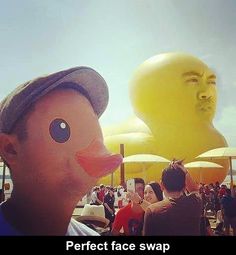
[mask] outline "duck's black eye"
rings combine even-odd
[[[59,143],[63,143],[67,141],[69,139],[70,135],[70,128],[68,124],[65,120],[61,119],[54,119],[51,123],[49,129],[49,131],[51,136],[55,141]]]

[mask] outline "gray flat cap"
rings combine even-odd
[[[33,103],[51,91],[59,87],[67,87],[72,88],[81,92],[81,88],[86,94],[89,98],[91,104],[96,114],[97,114],[99,118],[106,108],[108,101],[108,97],[109,97],[107,84],[101,75],[91,68],[87,67],[76,67],[66,70],[65,70],[35,79],[25,83],[19,86],[13,91],[1,102],[0,109],[0,133],[11,133],[12,129],[17,121]]]

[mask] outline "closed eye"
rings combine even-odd
[[[207,82],[209,85],[216,85],[216,81],[212,80],[211,80]]]
[[[197,78],[193,78],[186,80],[186,83],[195,85],[199,83],[197,82],[199,82]]]

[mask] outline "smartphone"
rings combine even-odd
[[[128,180],[127,181],[127,191],[130,191],[135,192],[135,180],[134,179],[130,179]]]

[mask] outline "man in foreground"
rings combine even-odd
[[[96,182],[101,177],[108,174],[118,167],[122,160],[121,155],[110,155],[104,146],[102,134],[98,119],[105,109],[108,102],[108,89],[105,81],[97,72],[88,67],[76,67],[32,80],[18,87],[0,103],[0,155],[9,168],[14,186],[11,198],[0,205],[0,235],[93,235],[97,233],[71,218],[74,209],[77,203]]]
[[[202,203],[198,191],[198,185],[194,182],[189,174],[180,161],[172,161],[169,167],[163,170],[161,183],[165,198],[165,199],[152,205],[146,210],[144,222],[144,235],[151,236],[169,236],[167,235],[176,236],[181,235],[200,236],[200,220]],[[187,194],[184,194],[185,190],[187,190]]]

